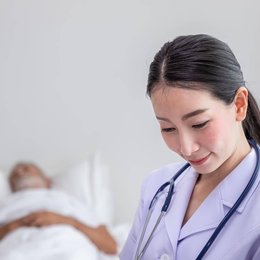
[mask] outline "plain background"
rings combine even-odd
[[[96,151],[100,152],[105,163],[109,166],[116,213],[115,223],[131,221],[137,206],[141,182],[150,171],[166,163],[179,160],[177,156],[171,153],[161,139],[159,128],[154,116],[150,102],[145,93],[148,69],[154,55],[164,43],[180,35],[200,33],[210,34],[228,43],[234,52],[242,67],[247,85],[259,101],[260,37],[260,14],[259,1],[246,0],[216,1],[200,0],[196,1],[136,0],[127,1],[119,0],[102,1],[92,0],[0,0],[0,119],[1,123],[0,146],[0,167],[6,171],[18,160],[24,159],[37,162],[45,169],[59,170],[87,158]]]

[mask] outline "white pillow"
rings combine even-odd
[[[93,170],[92,174],[93,174],[92,180],[93,186],[93,200],[95,204],[94,210],[97,217],[100,223],[107,225],[111,225],[113,224],[114,214],[113,216],[114,209],[113,196],[110,184],[110,172],[107,166],[101,162],[100,155],[96,154],[93,161]]]
[[[96,154],[93,159],[94,160],[84,161],[70,168],[64,172],[59,174],[52,177],[53,183],[53,187],[64,191],[76,197],[84,203],[89,209],[93,211],[97,218],[99,223],[107,225],[112,225],[113,219],[113,202],[111,190],[109,182],[110,178],[109,173],[107,166],[102,163],[101,162],[99,154]]]
[[[91,183],[91,166],[89,162],[88,161],[84,161],[74,166],[59,174],[52,177],[52,181],[53,187],[57,189],[62,190],[74,196],[83,202],[88,207],[92,208],[93,200],[92,196]]]
[[[7,174],[1,171],[0,172],[0,201],[4,200],[11,192],[10,187],[8,180]]]

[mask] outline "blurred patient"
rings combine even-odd
[[[92,227],[84,224],[75,218],[50,211],[37,211],[34,212],[5,224],[0,227],[0,240],[4,238],[7,234],[21,227],[38,227],[38,228],[46,226],[60,224],[64,224],[69,225],[75,228],[81,232],[100,250],[107,254],[117,254],[117,246],[115,241],[108,231],[104,225],[100,225],[96,227]],[[9,180],[12,192],[16,192],[27,189],[41,189],[39,188],[50,189],[51,187],[51,181],[43,172],[40,168],[33,164],[29,163],[18,163],[11,171]]]

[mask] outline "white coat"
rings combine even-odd
[[[151,260],[155,259],[188,260],[195,260],[201,250],[204,246],[215,229],[238,198],[248,182],[256,166],[256,154],[253,148],[250,153],[244,159],[208,196],[188,221],[182,226],[183,220],[190,197],[198,175],[190,166],[176,181],[175,191],[168,212],[162,219],[154,234],[150,244],[142,259]],[[249,193],[220,233],[203,259],[212,260],[260,260],[260,173],[257,178]],[[144,183],[142,187],[141,198],[132,228],[124,247],[120,255],[120,260],[133,260],[138,242],[148,210],[150,202],[158,188],[175,174],[182,165],[178,164],[171,164],[153,172]],[[158,199],[146,231],[143,242],[146,242],[149,235],[160,213],[161,208],[164,202],[167,190]]]

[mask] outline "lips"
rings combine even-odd
[[[211,154],[207,155],[206,157],[196,160],[189,160],[189,163],[193,165],[201,165],[206,162],[210,155]]]

